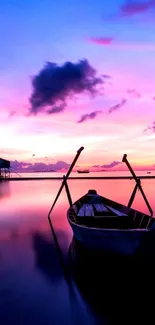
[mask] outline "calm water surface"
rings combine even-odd
[[[101,275],[99,267],[95,264],[98,277],[94,273],[94,278],[88,278],[92,267],[90,263],[88,270],[80,274],[80,267],[78,271],[78,277],[73,276],[73,283],[71,288],[66,282],[47,219],[48,212],[62,182],[54,180],[50,181],[41,180],[41,181],[0,182],[0,324],[5,325],[77,324],[105,324],[135,322],[135,312],[140,323],[144,316],[144,311],[148,318],[154,309],[150,304],[154,299],[149,296],[153,293],[154,298],[154,262],[144,261],[141,267],[138,260],[134,266],[123,261],[118,269],[118,260],[110,261],[110,259],[101,261],[104,266]],[[101,194],[123,203],[127,203],[134,185],[133,181],[120,180],[100,181],[89,180],[89,181],[70,180],[69,184],[73,201],[87,192],[89,188],[94,188]],[[69,249],[72,239],[72,232],[66,220],[66,213],[68,206],[65,192],[63,191],[51,216],[53,223],[63,255],[64,260],[67,266]],[[155,212],[155,180],[144,180],[142,184],[153,209]],[[139,192],[133,206],[147,213],[147,210]]]

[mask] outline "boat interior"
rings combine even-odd
[[[80,225],[96,228],[115,229],[148,229],[155,219],[147,215],[133,209],[125,206],[113,201],[98,195],[95,191],[91,190],[84,196],[74,203],[73,209],[69,209],[69,215],[70,220]]]

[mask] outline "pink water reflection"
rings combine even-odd
[[[1,203],[0,216],[0,238],[5,237],[9,238],[11,232],[21,234],[30,232],[34,230],[45,231],[50,231],[47,216],[61,183],[61,181],[51,180],[52,181],[43,180],[39,181],[21,181],[2,183],[0,185],[0,199]],[[73,202],[81,196],[87,193],[88,189],[92,188],[96,189],[98,193],[122,203],[127,204],[134,186],[134,181],[128,180],[69,180],[69,186]],[[61,230],[67,234],[69,240],[71,239],[72,233],[66,218],[66,214],[68,207],[68,202],[65,191],[63,190],[59,198],[51,216],[55,227],[57,230]],[[155,184],[155,180],[144,180],[142,182],[144,190],[153,209],[155,212],[154,192]],[[147,213],[147,209],[139,191],[133,205],[137,209]]]
[[[71,300],[69,300],[68,291],[63,275],[55,245],[51,233],[47,217],[50,208],[60,186],[61,182],[57,181],[46,181],[33,181],[0,183],[0,202],[1,206],[0,213],[0,276],[1,280],[0,287],[0,304],[3,311],[3,316],[2,323],[7,324],[26,324],[21,319],[33,319],[33,324],[62,324],[64,319],[69,319],[68,323],[69,325],[73,323],[70,317],[73,305]],[[75,200],[87,192],[89,188],[94,188],[101,194],[123,203],[127,203],[134,185],[134,181],[96,181],[92,180],[88,181],[81,181],[69,181],[69,185],[73,200]],[[103,289],[106,305],[106,309],[110,308],[110,315],[116,315],[112,308],[111,297],[116,297],[113,302],[114,306],[119,292],[120,297],[119,304],[121,307],[120,315],[118,311],[118,319],[122,314],[122,300],[127,307],[126,301],[130,294],[130,290],[126,291],[126,279],[131,279],[131,274],[136,279],[135,272],[135,268],[128,268],[132,271],[125,270],[125,286],[121,283],[124,265],[120,266],[118,274],[116,274],[116,262],[113,268],[109,270],[107,262],[106,266],[108,270],[102,278],[106,277],[107,291],[105,291],[105,281]],[[68,253],[68,247],[72,238],[72,231],[68,224],[66,216],[66,212],[68,208],[68,203],[65,192],[63,191],[51,216],[57,236],[65,261],[67,261]],[[154,195],[155,180],[147,181],[143,182],[145,191],[152,206],[155,212]],[[90,290],[86,296],[85,301],[81,300],[82,306],[82,311],[87,310],[86,317],[94,319],[90,311],[91,304],[88,298],[89,296],[97,299],[97,294],[90,294]],[[140,210],[147,211],[139,193],[136,199],[134,206]],[[133,297],[135,296],[134,287],[137,291],[137,282],[140,286],[147,273],[142,276],[142,280],[137,277],[136,284],[131,291]],[[79,324],[92,324],[85,320],[81,311]],[[111,280],[116,278],[119,285],[113,288],[113,282],[111,284]],[[98,292],[98,299],[101,303],[101,294]],[[119,283],[118,280],[118,275],[122,275]],[[152,267],[150,267],[148,274],[152,272]],[[78,320],[79,318],[79,308],[77,308]],[[110,291],[110,297],[108,302],[107,298]],[[88,299],[89,304],[85,305]],[[20,320],[17,323],[17,316]],[[109,292],[109,282],[111,285]],[[103,320],[105,318],[103,310]],[[133,309],[129,308],[131,313]]]

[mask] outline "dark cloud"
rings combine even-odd
[[[16,160],[15,161],[11,161],[11,164],[12,172],[28,172],[35,171],[33,172],[47,171],[45,172],[52,171],[57,171],[63,169],[68,169],[70,165],[67,163],[63,161],[58,161],[57,163],[53,164],[46,164],[41,162],[37,162],[32,164],[33,163],[20,162]]]
[[[149,131],[152,131],[154,134],[155,130],[155,120],[150,127],[149,125],[146,129],[145,128],[143,132],[145,133]]]
[[[128,89],[127,92],[128,94],[136,98],[140,98],[139,99],[143,96],[134,89]]]
[[[119,109],[124,106],[127,102],[127,100],[125,99],[121,99],[123,100],[119,103],[113,106],[108,109],[108,114],[110,114],[115,111]]]
[[[14,171],[24,169],[25,171],[25,169],[30,167],[33,165],[30,163],[20,162],[16,160],[15,161],[11,161],[10,165],[11,165],[12,170],[16,170]]]
[[[102,113],[102,111],[101,111],[97,110],[99,111],[94,111],[89,114],[86,114],[82,115],[80,119],[77,123],[82,123],[86,121],[91,119],[95,119],[96,116],[100,113]]]
[[[129,17],[132,16],[139,14],[142,14],[150,10],[150,9],[155,8],[155,0],[150,0],[148,1],[134,1],[130,2],[128,1],[121,6],[120,11],[121,16]]]
[[[88,39],[89,42],[94,43],[100,45],[102,45],[106,46],[111,45],[112,41],[113,43],[114,38],[112,37],[92,37]]]
[[[67,62],[60,66],[57,63],[47,62],[41,71],[36,75],[32,79],[32,86],[33,90],[30,99],[30,114],[36,114],[40,112],[45,112],[48,114],[58,113],[63,111],[67,105],[67,100],[71,98],[77,94],[89,94],[93,96],[97,95],[99,92],[98,86],[103,85],[103,77],[98,77],[96,71],[90,64],[87,59],[79,60],[77,63]]]

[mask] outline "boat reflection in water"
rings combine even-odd
[[[147,319],[147,324],[152,324],[154,317],[154,295],[155,283],[154,279],[155,269],[155,260],[154,256],[146,257],[138,255],[136,256],[121,256],[111,255],[104,253],[94,254],[83,247],[73,238],[69,248],[69,262],[73,278],[80,292],[85,300],[102,323],[106,319],[109,324],[114,324],[139,323]]]

